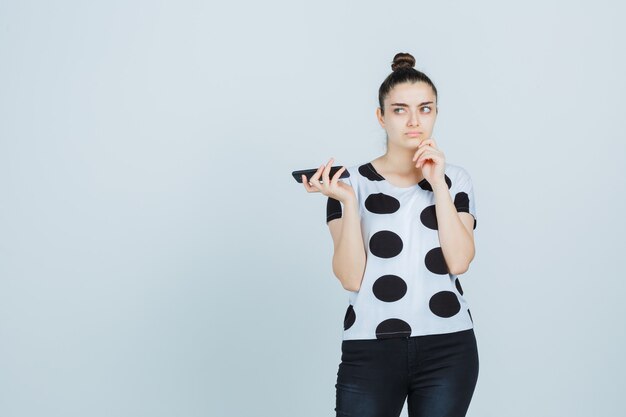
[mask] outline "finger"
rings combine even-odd
[[[417,161],[416,167],[422,169],[424,166],[428,161],[433,160],[433,158],[429,156],[424,156]]]
[[[308,192],[320,192],[309,184],[309,182],[304,174],[302,174],[302,183],[303,183],[305,188],[307,191]]]
[[[423,153],[422,151],[422,154],[417,160],[416,166],[423,166],[423,165],[426,161],[427,160],[432,159],[433,152],[429,151],[426,148]]]
[[[438,146],[435,140],[432,137],[428,139],[429,141],[429,145],[436,149],[438,149]]]
[[[339,179],[342,174],[346,169],[345,165],[336,172],[331,181],[332,186],[333,185],[336,185]]]
[[[431,138],[427,139],[426,139],[419,144],[418,147],[418,148],[422,148],[424,146],[430,146],[434,148],[436,148],[436,144],[433,139],[429,139]]]
[[[309,184],[309,179],[308,181],[306,177],[303,173],[302,177],[302,181],[307,192],[312,192],[317,191],[316,189]]]
[[[424,153],[418,160],[417,162],[418,166],[421,162],[422,163],[422,167],[427,160],[431,160],[435,163],[439,163],[438,164],[443,162],[443,158],[441,153],[439,152],[433,151],[429,151]]]
[[[332,167],[332,163],[334,162],[334,158],[331,157],[330,159],[323,170],[322,177],[324,183],[327,184],[330,182],[329,176],[330,170]]]
[[[414,155],[413,160],[414,162],[419,156],[421,150],[422,152],[425,150],[432,149],[436,149],[435,147],[431,146],[432,140],[428,139],[423,140],[418,146],[418,148]]]
[[[319,185],[319,178],[322,172],[324,165],[322,164],[313,175],[312,175],[310,180],[309,180],[312,184],[316,184]]]
[[[423,148],[419,148],[415,153],[413,157],[413,161],[416,161],[424,152],[428,150],[428,148],[422,147]]]

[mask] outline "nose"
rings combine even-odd
[[[419,119],[417,111],[411,111],[410,113],[410,117],[409,122],[410,126],[415,126],[419,125]]]

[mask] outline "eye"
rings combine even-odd
[[[422,108],[422,109],[426,109],[427,107],[428,111],[427,113],[430,113],[432,110],[430,106],[425,106],[423,107]]]
[[[398,113],[398,109],[399,110],[405,111],[404,110],[403,108],[396,108],[392,111],[394,111],[394,113]]]

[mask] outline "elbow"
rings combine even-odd
[[[463,263],[456,264],[450,267],[449,268],[449,273],[453,274],[454,275],[459,275],[463,274],[468,271],[473,258],[472,258]]]
[[[335,262],[339,259],[333,256],[333,273],[341,283],[343,288],[348,291],[355,292],[360,290],[365,269],[365,259],[355,266],[356,265],[346,265]]]
[[[342,285],[345,290],[353,292],[357,292],[360,290],[360,286],[362,281],[362,276],[360,277],[338,277]]]
[[[475,253],[473,249],[469,258],[468,258],[464,260],[450,265],[448,269],[449,269],[449,273],[455,275],[460,275],[468,271],[470,265],[474,258]]]
[[[466,272],[469,268],[469,264],[460,264],[453,267],[449,268],[449,273],[453,275],[460,275]]]
[[[346,285],[345,282],[342,282],[343,286],[344,289],[351,292],[358,292],[360,289],[361,288],[355,285]]]
[[[468,271],[472,259],[469,259],[464,262],[452,265],[449,268],[449,273],[455,275],[459,275],[463,274]]]

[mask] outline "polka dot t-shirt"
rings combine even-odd
[[[377,172],[372,164],[368,163],[347,167],[350,177],[339,179],[353,187],[358,201],[362,233],[366,254],[366,267],[359,291],[349,291],[349,304],[345,313],[343,325],[343,340],[360,339],[376,339],[447,333],[473,328],[473,320],[458,277],[448,271],[439,241],[434,194],[426,178],[414,186],[400,187],[391,184]],[[476,229],[476,211],[471,178],[465,169],[456,165],[445,163],[445,180],[458,212],[468,212],[473,215]],[[327,199],[326,222],[342,217],[343,203],[332,198]]]

